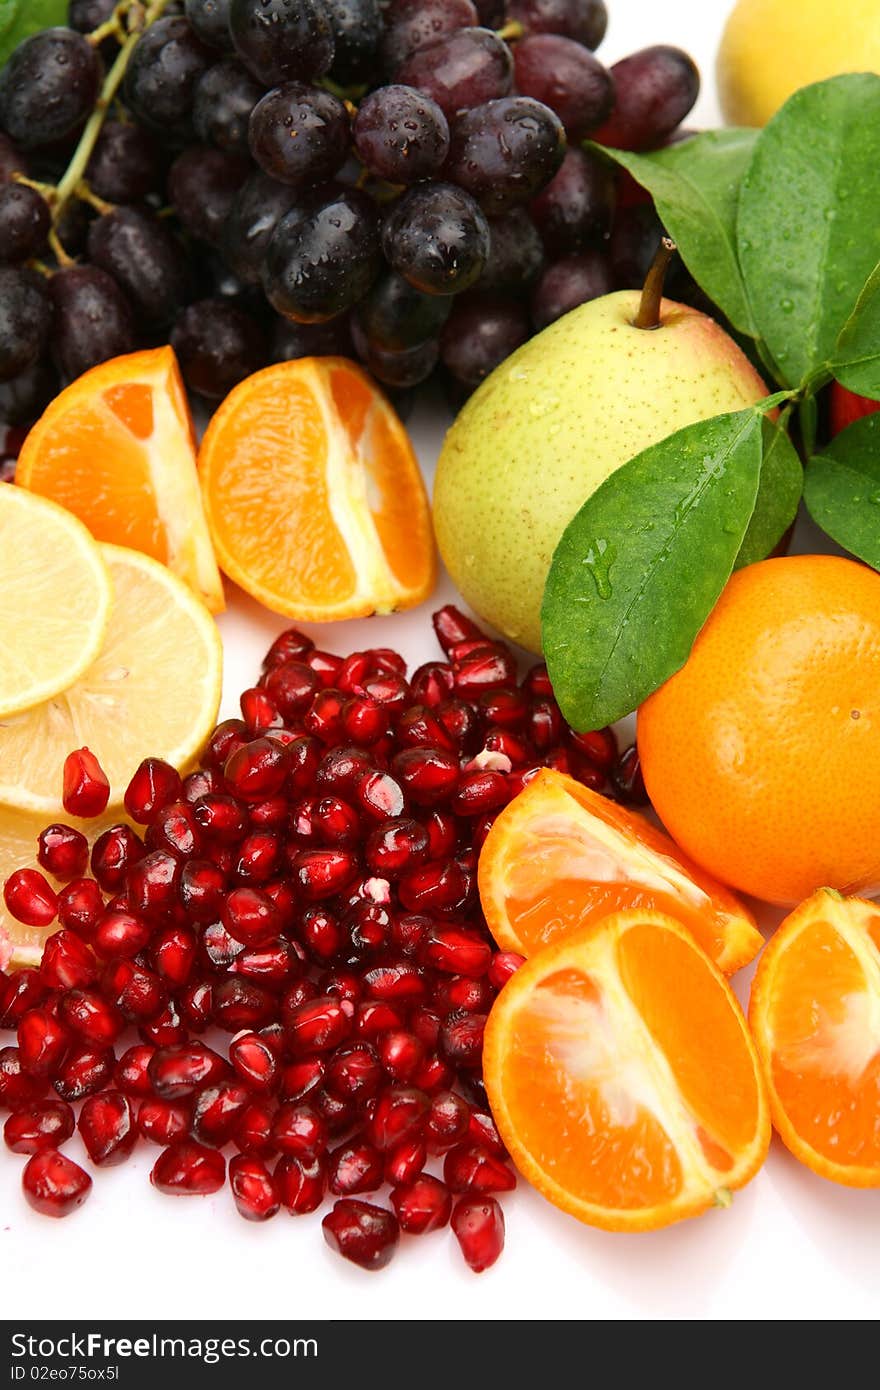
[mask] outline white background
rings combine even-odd
[[[466,1270],[450,1233],[406,1240],[388,1270],[369,1276],[340,1260],[323,1246],[319,1215],[293,1219],[282,1213],[266,1226],[253,1226],[236,1217],[228,1189],[212,1198],[170,1199],[153,1192],[147,1177],[158,1150],[143,1144],[125,1166],[97,1175],[94,1192],[83,1210],[59,1223],[30,1212],[18,1191],[21,1158],[0,1151],[0,1311],[5,1318],[303,1318],[310,1317],[480,1319],[851,1319],[877,1316],[880,1196],[837,1188],[800,1167],[775,1141],[766,1167],[731,1207],[658,1233],[623,1236],[593,1231],[553,1208],[524,1185],[505,1201],[507,1248],[497,1267],[477,1278]],[[690,125],[719,124],[712,63],[728,5],[719,0],[609,0],[612,24],[600,54],[607,63],[651,42],[674,42],[692,51],[703,72],[703,91]],[[237,693],[252,682],[262,653],[283,622],[239,598],[221,621],[227,648],[225,714],[237,713]],[[316,634],[319,643],[341,652],[377,644],[398,646],[414,665],[434,655],[426,609],[380,623],[343,624]],[[430,474],[448,417],[439,405],[423,408],[413,427],[422,463]],[[802,527],[798,548],[811,549],[811,537]],[[736,984],[742,998],[749,984],[742,974]],[[437,600],[453,596],[446,580]],[[68,1150],[79,1157],[78,1140]]]

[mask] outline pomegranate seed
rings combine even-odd
[[[238,1154],[229,1160],[229,1176],[232,1193],[238,1212],[244,1219],[259,1222],[265,1221],[276,1215],[280,1209],[280,1194],[274,1178],[260,1159],[252,1155]]]
[[[197,980],[184,986],[178,995],[178,1004],[181,1018],[191,1032],[201,1033],[211,1022],[213,1015],[213,990],[210,982]]]
[[[479,1066],[482,1057],[483,1037],[487,1018],[485,1014],[458,1011],[447,1016],[442,1025],[440,1035],[440,1047],[443,1054],[453,1065],[466,1068]]]
[[[118,1009],[93,990],[74,989],[67,992],[60,1001],[59,1016],[62,1024],[78,1037],[99,1048],[105,1048],[113,1044],[123,1029],[124,1021]]]
[[[244,1029],[257,1028],[270,1021],[278,1008],[272,993],[254,982],[230,976],[213,987],[213,1015],[215,1024],[229,1033],[236,1033]]]
[[[294,721],[308,709],[320,687],[319,677],[308,665],[299,660],[289,660],[272,665],[265,677],[265,688],[285,721]]]
[[[399,1030],[384,1034],[379,1040],[377,1046],[380,1061],[385,1071],[392,1080],[403,1083],[410,1082],[424,1060],[425,1050],[423,1043],[414,1034]]]
[[[525,962],[525,958],[515,952],[497,952],[493,955],[488,974],[488,980],[495,990],[500,990],[509,979]]]
[[[467,817],[477,817],[495,811],[506,805],[509,799],[509,787],[507,778],[502,772],[486,770],[463,773],[451,805],[456,815]]]
[[[161,850],[183,861],[201,853],[202,848],[202,838],[192,807],[186,801],[178,800],[161,808],[152,819],[145,836],[145,845],[149,851]]]
[[[573,775],[574,770],[569,752],[565,748],[557,747],[548,752],[544,758],[543,765],[548,768],[569,776]]]
[[[431,707],[416,705],[402,713],[397,725],[397,740],[401,749],[437,750],[451,754],[456,753],[456,743]]]
[[[25,1166],[22,1176],[22,1186],[25,1198],[31,1207],[42,1214],[56,1218],[65,1217],[83,1205],[92,1188],[92,1179],[80,1166],[63,1154],[51,1148],[34,1154]]]
[[[191,1123],[191,1133],[196,1140],[212,1147],[221,1148],[230,1141],[238,1119],[252,1098],[247,1087],[237,1080],[222,1080],[216,1084],[198,1092],[193,1107]]]
[[[373,1106],[365,1131],[368,1139],[382,1152],[389,1150],[405,1139],[421,1137],[430,1104],[428,1096],[419,1090],[397,1086],[387,1089],[378,1096]]]
[[[613,729],[606,727],[597,731],[582,733],[570,732],[571,743],[596,767],[607,774],[618,759],[618,749],[617,740]]]
[[[215,922],[206,928],[201,937],[201,949],[209,966],[218,969],[226,969],[245,949],[244,944],[235,940],[220,922]]]
[[[146,854],[144,845],[138,836],[127,825],[121,824],[109,828],[96,840],[91,853],[91,867],[93,875],[103,890],[112,893],[120,891],[125,886],[128,870]]]
[[[131,819],[140,824],[149,824],[159,809],[178,798],[181,792],[181,779],[176,769],[163,760],[150,756],[142,761],[131,778],[124,796],[125,808]]]
[[[458,842],[458,824],[451,814],[435,808],[421,822],[428,837],[427,859],[434,862],[449,859],[453,854]]]
[[[104,912],[97,924],[92,941],[94,949],[98,955],[105,959],[124,958],[133,958],[143,950],[150,940],[151,928],[145,921],[128,911],[109,910]]]
[[[265,737],[256,739],[233,752],[224,766],[224,778],[234,795],[247,802],[259,802],[281,790],[287,774],[287,760],[284,750],[274,741]]]
[[[37,858],[41,867],[56,878],[64,880],[81,877],[84,873],[88,864],[89,850],[88,841],[84,835],[72,827],[61,823],[54,823],[39,833]]]
[[[110,1166],[126,1161],[137,1141],[138,1133],[129,1099],[119,1091],[109,1090],[85,1100],[78,1121],[78,1128],[90,1158],[98,1166]]]
[[[460,911],[465,907],[471,888],[468,878],[455,860],[443,862],[431,862],[408,873],[401,879],[398,890],[401,902],[406,909],[412,912],[437,912],[444,913]]]
[[[327,1126],[322,1118],[313,1107],[303,1104],[288,1103],[280,1105],[273,1122],[271,1134],[274,1147],[281,1152],[307,1158],[326,1152],[328,1136]]]
[[[237,955],[230,968],[231,972],[263,985],[269,990],[282,991],[299,969],[299,961],[292,948],[285,941],[277,941],[265,946],[246,949]]]
[[[413,1078],[413,1085],[430,1095],[448,1089],[454,1082],[456,1078],[455,1073],[451,1065],[438,1055],[433,1054],[426,1057]]]
[[[377,1039],[383,1032],[404,1027],[404,1014],[391,1004],[384,1001],[369,1001],[359,1005],[356,1010],[354,1024],[356,1034],[365,1040]]]
[[[506,766],[500,761],[496,770],[509,772],[512,768],[525,766],[534,761],[534,750],[525,738],[503,729],[492,728],[486,735],[482,754],[477,754],[478,758],[483,757],[483,762],[488,762],[489,756],[501,760],[506,759]]]
[[[42,874],[37,870],[25,868],[14,871],[4,882],[4,901],[9,912],[16,920],[33,927],[45,927],[53,922],[57,914],[58,900],[56,894]]]
[[[77,935],[65,928],[48,937],[44,945],[40,971],[44,985],[51,989],[63,990],[89,986],[94,983],[97,973],[95,958],[90,950]]]
[[[104,900],[98,884],[91,878],[78,878],[69,883],[58,895],[57,910],[58,920],[62,927],[78,934],[86,940],[91,940],[97,927],[98,921],[104,910]]]
[[[386,1209],[354,1199],[342,1198],[335,1203],[332,1209],[323,1219],[322,1224],[325,1240],[330,1247],[345,1258],[365,1269],[378,1270],[388,1265],[399,1243],[399,1227],[396,1217]]]
[[[420,703],[432,708],[443,702],[452,692],[454,685],[454,675],[451,667],[447,663],[431,662],[418,667],[413,674],[410,684],[411,696]]]
[[[288,770],[287,785],[295,792],[303,793],[314,787],[321,756],[320,746],[316,740],[310,737],[300,737],[293,741],[287,750]]]
[[[370,755],[356,746],[340,746],[325,753],[318,764],[313,780],[315,786],[323,792],[347,796],[361,777],[373,769],[374,764]]]
[[[456,694],[474,697],[484,692],[511,686],[516,682],[516,667],[512,654],[500,644],[488,644],[469,652],[461,652],[461,659],[457,659],[457,653],[452,653],[455,678]]]
[[[231,937],[247,946],[261,945],[280,935],[281,922],[279,913],[271,899],[259,889],[245,886],[233,890],[227,895],[222,914],[222,923]]]
[[[233,1133],[233,1142],[241,1152],[265,1158],[274,1155],[276,1151],[272,1135],[274,1111],[272,1103],[265,1099],[260,1099],[249,1103],[238,1115]]]
[[[509,1155],[498,1131],[493,1118],[488,1111],[472,1110],[470,1114],[468,1127],[470,1138],[496,1156],[506,1159]]]
[[[242,720],[228,719],[218,725],[210,737],[204,755],[204,760],[211,771],[222,772],[226,762],[233,752],[248,742],[247,728]]]
[[[71,1103],[83,1099],[104,1089],[111,1082],[115,1061],[113,1051],[84,1044],[70,1050],[56,1070],[53,1081],[54,1088],[62,1099]]]
[[[315,999],[304,1003],[289,1011],[285,1020],[285,1029],[288,1045],[294,1054],[299,1054],[330,1051],[347,1037],[352,1027],[351,1016],[339,1001],[331,996],[320,996]]]
[[[317,986],[310,978],[304,977],[295,982],[284,994],[281,1007],[281,1025],[284,1027],[290,1014],[302,1004],[309,1002],[317,998],[320,993]]]
[[[464,928],[437,925],[430,930],[423,942],[420,957],[424,964],[440,971],[476,978],[485,975],[491,963],[492,951],[488,941],[477,932]]]
[[[140,1035],[143,1041],[154,1044],[160,1048],[170,1046],[185,1039],[186,1033],[175,1000],[168,1000],[161,1012],[140,1027]]]
[[[406,1184],[397,1186],[391,1193],[391,1202],[402,1230],[410,1234],[422,1234],[442,1228],[448,1224],[452,1211],[452,1196],[443,1182],[429,1174],[423,1174]]]
[[[350,1141],[330,1152],[328,1166],[328,1185],[330,1192],[337,1196],[349,1196],[372,1192],[378,1189],[384,1181],[384,1170],[382,1156],[372,1145],[362,1139]]]
[[[323,845],[350,848],[359,842],[361,835],[360,817],[355,809],[348,803],[335,796],[327,796],[316,801],[312,813],[312,822],[314,833]]]
[[[453,1192],[473,1192],[481,1194],[511,1190],[517,1185],[515,1175],[503,1160],[478,1143],[468,1142],[455,1146],[447,1152],[444,1161],[444,1179]]]
[[[301,918],[299,934],[311,957],[320,964],[333,959],[342,948],[344,939],[342,929],[336,917],[325,908],[312,907],[306,909]]]
[[[127,876],[127,891],[131,910],[150,918],[161,918],[171,911],[176,904],[180,877],[180,864],[176,856],[158,849],[148,854],[129,868]]]
[[[484,635],[474,621],[461,612],[456,606],[448,604],[433,614],[432,622],[437,639],[447,656],[454,647],[464,642],[479,640],[485,641]]]
[[[18,1054],[21,1067],[28,1075],[38,1077],[50,1077],[61,1062],[71,1043],[70,1035],[62,1022],[47,1007],[37,1007],[26,1012],[19,1021],[17,1031]]]
[[[273,1173],[282,1205],[293,1215],[307,1214],[318,1209],[323,1200],[326,1184],[326,1160],[320,1155],[304,1157],[286,1153],[279,1160]]]
[[[113,1002],[128,1021],[143,1024],[159,1017],[167,1002],[167,993],[161,980],[151,971],[137,965],[133,961],[119,959],[110,963],[103,975],[101,985],[103,994]]]
[[[403,791],[399,783],[388,772],[374,771],[366,774],[357,784],[355,790],[358,805],[365,816],[370,820],[382,822],[392,817],[400,817],[405,809],[405,800]]]
[[[637,805],[644,805],[649,802],[643,779],[637,747],[633,745],[623,751],[611,772],[611,782],[617,794],[622,801]]]
[[[367,993],[371,998],[388,1001],[409,1003],[422,1001],[428,991],[422,971],[411,961],[403,958],[399,960],[389,960],[381,964],[373,966],[363,972],[363,982]]]
[[[461,1142],[468,1133],[470,1112],[466,1102],[452,1091],[441,1091],[432,1097],[430,1108],[424,1127],[424,1131],[428,1152],[433,1155],[439,1155],[445,1153]]]
[[[226,1164],[223,1155],[215,1149],[208,1148],[192,1140],[181,1139],[174,1142],[160,1154],[151,1171],[150,1180],[158,1190],[169,1195],[204,1195],[216,1192],[224,1185]]]
[[[297,902],[292,886],[285,879],[275,879],[265,884],[263,890],[273,903],[280,915],[284,932],[289,933],[294,921]]]
[[[342,657],[323,651],[313,650],[305,657],[305,662],[317,676],[322,687],[327,688],[336,685],[344,663]]]
[[[203,797],[221,793],[224,785],[221,775],[216,771],[209,768],[201,768],[187,775],[182,781],[180,789],[180,795],[184,800],[193,805]],[[168,799],[178,799],[176,790]]]
[[[388,733],[390,725],[390,715],[388,709],[375,700],[365,696],[353,696],[344,703],[341,710],[341,722],[344,736],[360,747],[368,747],[374,744]]]
[[[110,788],[109,782],[95,755],[88,748],[84,747],[69,754],[64,762],[62,802],[66,813],[81,818],[90,818],[98,816],[105,810],[109,800]]]
[[[287,799],[283,793],[279,793],[274,796],[253,804],[249,808],[250,823],[253,829],[258,830],[286,829],[289,813],[289,807]]]
[[[358,1042],[345,1047],[337,1048],[328,1062],[324,1077],[326,1088],[331,1095],[342,1101],[364,1101],[376,1094],[383,1080],[382,1068],[375,1049],[367,1042]]]
[[[386,1181],[396,1186],[413,1182],[422,1171],[427,1160],[427,1150],[425,1145],[420,1139],[410,1138],[402,1141],[393,1147],[385,1156],[384,1174]]]
[[[270,728],[283,726],[283,721],[275,701],[266,689],[259,687],[254,687],[244,691],[240,697],[240,706],[243,719],[249,733],[255,737]]]
[[[356,972],[342,969],[337,969],[324,972],[319,978],[318,984],[322,994],[334,996],[341,1000],[349,1000],[353,1005],[360,1001],[362,993],[361,980]]]
[[[304,717],[303,723],[307,733],[317,738],[322,742],[329,745],[336,744],[343,738],[342,709],[346,701],[345,694],[338,689],[324,688],[318,691]]]
[[[441,1017],[435,1010],[421,1005],[412,1011],[409,1022],[412,1031],[426,1049],[435,1048],[438,1042],[441,1024]]]
[[[392,764],[394,775],[412,802],[418,806],[430,807],[448,801],[456,789],[459,778],[459,767],[455,756],[435,748],[409,748],[396,755]]]
[[[234,1038],[229,1047],[229,1060],[238,1077],[252,1090],[272,1092],[278,1079],[279,1069],[278,1059],[274,1051],[265,1040],[256,1033],[248,1032]]]
[[[138,1131],[145,1140],[164,1147],[187,1135],[190,1126],[191,1108],[188,1102],[166,1100],[155,1098],[146,1098],[141,1103],[138,1111],[137,1120]]]
[[[531,697],[538,698],[552,696],[553,691],[546,665],[545,663],[536,663],[527,671],[522,683],[523,690]]]
[[[424,938],[431,925],[431,919],[422,915],[405,913],[395,916],[392,921],[391,934],[392,943],[404,956],[417,958]]]
[[[278,636],[270,648],[263,662],[263,670],[270,670],[289,660],[299,660],[307,656],[314,649],[314,642],[304,634],[291,627]]]
[[[113,1085],[129,1097],[142,1098],[152,1094],[152,1083],[148,1072],[149,1064],[156,1051],[153,1046],[141,1043],[132,1046],[124,1052],[117,1062],[113,1077]]]
[[[29,1107],[43,1098],[47,1089],[47,1084],[44,1078],[27,1072],[22,1068],[19,1048],[8,1046],[0,1049],[0,1105],[15,1112]]]
[[[426,860],[429,841],[427,831],[415,820],[397,817],[389,820],[372,831],[366,840],[364,854],[367,867],[374,874],[393,879],[421,865]]]
[[[154,1091],[162,1099],[171,1100],[192,1095],[203,1087],[212,1086],[229,1075],[229,1067],[221,1055],[203,1043],[187,1041],[157,1050],[148,1063],[148,1075]]]
[[[491,1267],[498,1259],[504,1247],[505,1227],[503,1213],[499,1204],[492,1196],[479,1199],[463,1198],[456,1203],[451,1220],[452,1227],[467,1264],[474,1272],[480,1273]]]
[[[562,734],[563,722],[559,707],[550,695],[533,701],[529,712],[527,728],[529,737],[539,755],[545,753],[557,745]]]
[[[306,899],[310,901],[318,901],[335,896],[345,891],[357,874],[358,866],[355,856],[345,849],[305,849],[294,856],[292,866],[295,879]]]
[[[435,1009],[444,1015],[455,1012],[476,1013],[487,1013],[494,999],[495,995],[486,975],[476,978],[458,975],[440,977],[435,986],[432,1002]]]
[[[75,1120],[72,1108],[60,1099],[34,1105],[27,1109],[10,1114],[4,1125],[4,1141],[12,1152],[29,1155],[60,1147],[74,1132]]]
[[[198,943],[195,935],[187,926],[168,927],[153,940],[151,954],[153,965],[159,975],[173,988],[178,988],[188,981],[195,963]]]
[[[248,825],[248,817],[238,801],[229,795],[211,794],[202,797],[194,803],[192,808],[195,821],[206,838],[223,845],[237,844],[247,831]]]
[[[348,1133],[354,1128],[360,1117],[354,1101],[341,1099],[325,1088],[316,1094],[313,1104],[326,1125],[331,1136],[337,1136]]]

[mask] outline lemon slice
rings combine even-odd
[[[106,544],[98,547],[110,574],[115,594],[104,645],[98,658],[71,688],[34,709],[0,722],[0,804],[64,819],[61,798],[63,760],[71,750],[85,745],[96,755],[111,783],[110,806],[119,805],[130,777],[144,756],[159,756],[178,767],[186,765],[202,747],[216,720],[222,680],[222,649],[218,630],[208,611],[185,584],[161,564],[139,552]]]
[[[98,657],[107,629],[112,599],[112,586],[104,559],[86,527],[63,507],[5,483],[0,486],[0,719],[51,699],[76,681]]]

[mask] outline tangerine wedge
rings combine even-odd
[[[880,1187],[880,905],[823,889],[811,896],[786,918],[765,949],[752,984],[749,1019],[768,1085],[773,1123],[784,1143],[799,1160],[822,1177],[853,1187]]]
[[[659,910],[679,919],[721,970],[730,975],[754,958],[764,943],[750,912],[730,891],[692,863],[666,835],[641,816],[626,809],[557,771],[546,769],[538,773],[498,817],[485,842],[479,861],[479,888],[483,909],[492,934],[501,947],[528,956],[608,913],[631,907]]]
[[[518,1169],[551,1203],[588,1224],[612,1231],[653,1230],[729,1202],[731,1192],[749,1182],[765,1160],[770,1138],[769,1107],[756,1051],[740,1008],[726,980],[679,922],[659,912],[630,909],[609,916],[540,951],[512,976],[495,1001],[487,1024],[483,1059],[484,1079],[495,1121]]]
[[[205,519],[196,468],[195,438],[187,399],[173,350],[166,346],[109,359],[79,377],[57,396],[28,434],[16,465],[16,484],[54,500],[81,519],[98,540],[139,550],[174,570],[215,613],[224,608],[223,589]]]
[[[411,443],[395,412],[360,367],[342,358],[307,358],[275,364],[247,378],[231,392],[210,421],[199,455],[208,522],[221,568],[235,582],[270,609],[295,619],[318,621],[366,616],[415,606],[429,595],[436,580],[436,555],[427,495]]]

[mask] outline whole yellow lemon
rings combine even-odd
[[[717,76],[722,112],[730,125],[763,126],[796,89],[844,72],[880,72],[880,3],[876,0],[759,0],[738,0],[727,23],[717,58]]]

